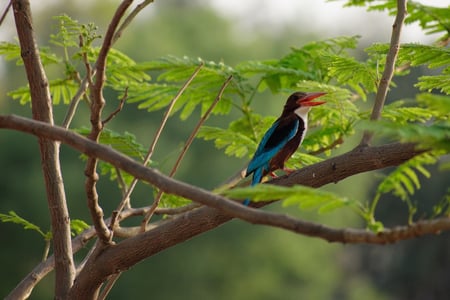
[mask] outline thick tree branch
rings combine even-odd
[[[63,299],[66,295],[72,285],[75,275],[75,269],[72,255],[70,225],[70,220],[66,200],[63,180],[60,167],[59,154],[59,143],[54,140],[49,140],[39,136],[39,142],[41,157],[41,164],[44,177],[47,195],[48,206],[50,211],[53,239],[53,247],[56,259],[55,294],[55,299]],[[12,2],[16,27],[19,39],[21,54],[23,60],[28,81],[30,88],[33,118],[48,123],[50,127],[53,122],[52,101],[48,81],[41,62],[39,52],[34,34],[30,4],[28,0],[16,0]]]
[[[78,277],[72,290],[73,293],[79,293],[81,285],[88,294],[75,296],[82,298],[97,289],[106,277],[118,271],[128,267],[149,256],[201,233],[216,227],[236,216],[251,223],[281,227],[295,232],[318,237],[331,241],[350,243],[385,243],[450,229],[450,222],[446,219],[423,222],[407,227],[400,227],[377,234],[363,230],[335,229],[281,215],[248,208],[222,197],[164,176],[157,171],[143,166],[107,147],[100,145],[77,134],[48,124],[14,116],[0,116],[0,127],[15,129],[46,138],[59,140],[90,156],[95,156],[112,164],[135,176],[152,184],[164,191],[176,194],[210,206],[196,209],[164,222],[148,232],[126,240],[115,246],[107,246],[101,254],[87,264]],[[275,179],[270,183],[288,185],[301,183],[308,186],[317,187],[340,180],[358,173],[400,164],[421,152],[411,144],[392,144],[376,147],[360,147],[342,155],[302,169],[287,176]],[[259,207],[265,204],[257,203]]]
[[[381,117],[381,113],[385,102],[388,91],[395,69],[395,65],[400,47],[400,39],[402,27],[407,14],[407,0],[397,0],[397,14],[393,25],[391,38],[389,51],[388,52],[386,58],[385,66],[381,80],[378,87],[374,105],[372,111],[371,120],[377,120]],[[366,131],[363,136],[361,143],[361,145],[368,145],[373,136],[373,132]]]

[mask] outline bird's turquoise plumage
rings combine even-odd
[[[297,117],[289,124],[284,125],[278,120],[274,123],[264,135],[254,155],[247,168],[246,175],[247,176],[253,173],[251,184],[252,186],[261,182],[263,176],[270,171],[270,162],[281,149],[286,146],[289,141],[295,136],[298,130],[300,121]],[[243,202],[244,206],[249,204],[251,200],[247,199]],[[280,131],[283,131],[283,135],[280,135]]]
[[[320,105],[326,102],[312,102],[312,100],[325,94],[326,93],[310,93],[296,92],[289,96],[285,105],[281,115],[268,130],[264,135],[254,155],[247,168],[246,175],[254,174],[250,185],[255,185],[261,182],[263,176],[278,169],[284,169],[285,162],[296,150],[303,140],[307,127],[307,116],[309,111],[312,106]],[[246,199],[242,204],[247,205],[250,203],[250,199]]]

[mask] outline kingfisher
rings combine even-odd
[[[255,185],[261,182],[262,178],[269,173],[273,175],[275,170],[282,169],[289,173],[291,171],[284,168],[285,163],[297,149],[304,139],[308,125],[308,113],[313,106],[324,104],[324,101],[311,102],[315,99],[326,94],[322,92],[312,92],[308,93],[302,92],[295,92],[289,96],[284,107],[281,115],[266,132],[258,146],[256,151],[247,168],[245,177],[254,174],[250,185]],[[247,206],[251,199],[247,199],[242,203]]]

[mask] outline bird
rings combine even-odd
[[[285,104],[281,115],[271,126],[264,135],[260,142],[254,155],[247,167],[245,177],[247,177],[252,174],[251,186],[260,183],[263,177],[268,174],[273,174],[274,171],[280,169],[287,171],[284,167],[285,163],[297,149],[304,139],[308,126],[308,113],[312,107],[326,103],[325,101],[320,101],[312,102],[313,100],[326,94],[323,92],[295,92],[289,96]],[[248,198],[244,200],[243,204],[248,206],[250,202]]]

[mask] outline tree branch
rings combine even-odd
[[[390,46],[386,59],[385,66],[382,77],[378,87],[374,105],[372,111],[371,120],[377,120],[381,117],[381,113],[385,102],[390,83],[392,79],[395,69],[395,65],[400,47],[400,39],[402,27],[407,14],[407,0],[397,0],[397,14],[393,25]],[[373,132],[366,131],[363,136],[361,143],[361,145],[368,145],[373,137]]]
[[[145,0],[138,4],[132,12],[128,15],[115,33],[114,37],[113,38],[113,43],[117,41],[121,36],[126,27],[128,26],[139,13],[143,9],[150,4],[154,2],[154,0]]]
[[[91,108],[91,131],[87,138],[97,142],[103,128],[103,123],[101,119],[102,112],[105,102],[103,95],[103,88],[106,75],[106,64],[107,56],[111,47],[114,33],[121,19],[132,2],[132,0],[124,0],[119,6],[116,11],[109,26],[102,45],[96,64],[96,72],[95,81],[91,88],[92,99]],[[89,157],[87,161],[85,170],[86,180],[85,186],[87,197],[89,210],[99,238],[103,243],[111,243],[110,238],[112,234],[105,223],[103,217],[103,211],[98,202],[98,196],[96,188],[96,183],[98,180],[98,175],[96,171],[98,162],[96,157]]]
[[[135,237],[126,240],[117,245],[106,246],[103,252],[94,259],[88,262],[79,275],[71,291],[71,295],[83,298],[92,294],[92,289],[96,290],[106,277],[128,267],[149,256],[201,233],[216,227],[236,216],[251,223],[275,226],[296,232],[325,239],[329,241],[352,243],[385,243],[450,229],[450,221],[445,218],[432,221],[423,221],[407,227],[398,227],[378,234],[356,229],[336,229],[300,220],[287,216],[261,211],[246,207],[220,196],[175,180],[140,164],[106,146],[100,145],[77,134],[55,126],[51,126],[45,123],[14,116],[0,116],[0,127],[18,130],[51,139],[59,140],[90,156],[95,156],[120,168],[138,178],[154,185],[161,190],[194,200],[211,207],[202,207],[182,214],[178,217],[162,222],[159,226]],[[359,147],[345,154],[299,170],[290,175],[274,179],[271,183],[285,185],[302,184],[315,187],[334,182],[362,172],[398,165],[420,153],[413,144],[401,144],[398,143],[375,147]],[[267,203],[256,203],[255,206],[262,206]],[[89,294],[76,294],[85,290]]]
[[[38,137],[41,156],[41,164],[45,182],[48,203],[51,219],[53,239],[53,247],[56,259],[55,275],[55,299],[64,299],[73,283],[75,272],[74,264],[72,255],[70,225],[70,219],[67,206],[63,180],[60,167],[59,154],[59,143],[53,140],[48,140],[42,137]],[[34,33],[32,19],[30,4],[28,0],[16,0],[12,2],[16,27],[19,39],[21,54],[24,64],[30,89],[33,119],[45,122],[50,126],[54,123],[53,119],[52,102],[48,80],[42,65]]]
[[[3,23],[3,22],[5,19],[12,5],[12,2],[10,1],[8,1],[8,3],[3,12],[0,18],[0,27]]]

